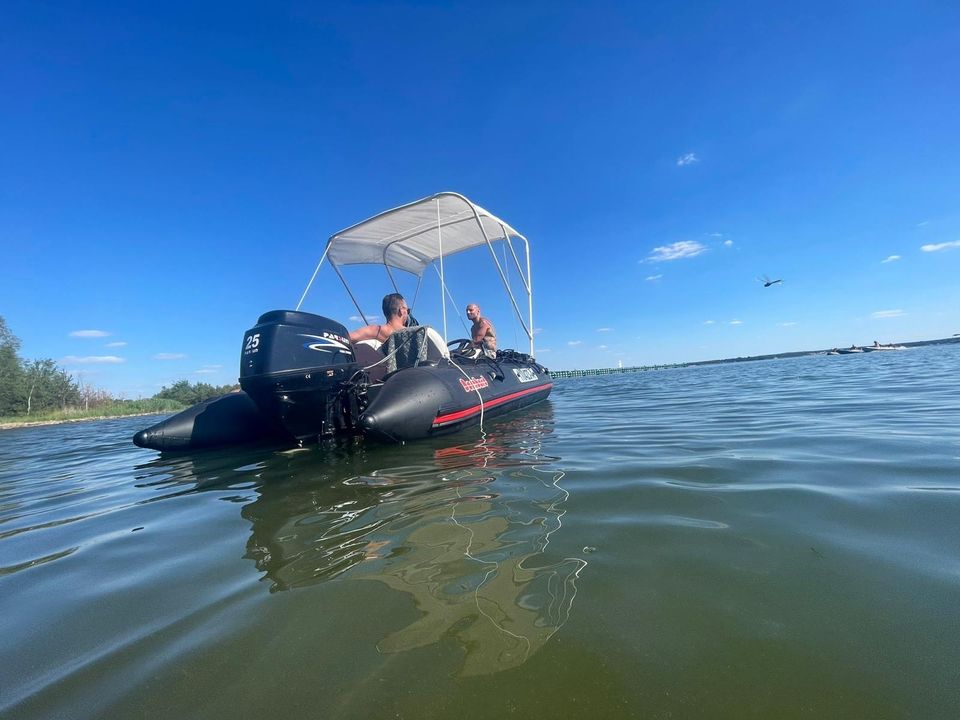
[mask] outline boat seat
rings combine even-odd
[[[426,326],[413,326],[394,331],[383,344],[382,351],[389,357],[385,364],[387,373],[429,362],[434,363],[445,357],[450,357],[438,333],[433,329]]]
[[[379,350],[381,343],[375,340],[369,341],[360,341],[353,344],[354,355],[356,360],[366,371],[369,381],[375,383],[381,381],[385,375],[387,371],[383,353]]]

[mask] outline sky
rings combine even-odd
[[[531,241],[536,358],[552,369],[645,365],[948,337],[960,332],[960,9],[956,2],[634,2],[74,3],[6,0],[0,11],[0,312],[28,358],[52,358],[87,383],[128,398],[147,397],[180,379],[221,385],[236,382],[242,334],[267,310],[295,307],[331,234],[383,210],[441,191],[457,191],[510,223]],[[463,337],[464,305],[476,301],[497,327],[501,347],[528,348],[484,253],[449,266],[448,338]],[[358,314],[331,268],[324,266],[302,308],[358,327]],[[366,312],[377,315],[387,276],[360,271],[347,277]],[[441,326],[438,292],[425,286],[414,311],[420,321]],[[762,277],[783,281],[765,288]]]

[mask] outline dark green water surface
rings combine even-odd
[[[401,446],[357,442],[292,451],[253,447],[173,457],[135,448],[129,438],[152,417],[0,431],[0,715],[12,718],[542,718],[960,718],[960,347],[932,347],[858,356],[816,357],[558,381],[550,402],[453,437]]]

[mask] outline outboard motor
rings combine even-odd
[[[337,322],[321,316],[303,312],[276,310],[261,315],[256,325],[245,333],[241,350],[240,385],[256,404],[261,413],[279,423],[301,443],[355,428],[360,410],[355,386],[348,382],[359,369],[345,327]]]

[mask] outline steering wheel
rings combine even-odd
[[[452,354],[461,354],[466,350],[472,347],[472,340],[470,339],[462,338],[448,341],[447,346],[451,353]]]

